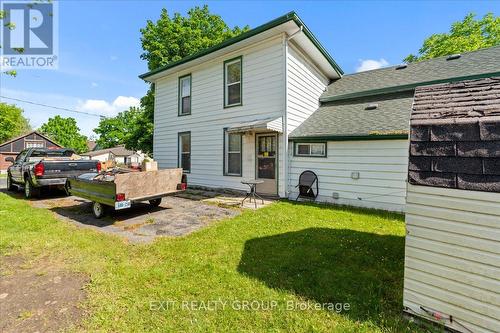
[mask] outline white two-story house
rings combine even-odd
[[[346,76],[329,54],[297,15],[292,12],[215,46],[140,76],[144,80],[155,84],[154,140],[153,153],[161,168],[183,167],[191,185],[242,190],[249,188],[240,181],[248,179],[263,180],[257,187],[259,193],[282,197],[296,197],[298,177],[303,170],[312,170],[318,175],[320,187],[318,200],[400,211],[404,209],[408,158],[408,142],[409,120],[414,89],[417,85],[486,76],[500,71],[500,48],[493,48],[466,54],[450,60],[440,58],[406,66],[392,67]]]
[[[292,131],[318,108],[319,98],[330,81],[341,76],[342,72],[330,56],[303,23],[293,12],[219,45],[144,75],[144,79],[155,83],[155,106],[154,157],[162,168],[181,166],[189,175],[189,184],[213,187],[221,187],[245,190],[247,186],[240,183],[244,179],[260,179],[265,181],[256,188],[259,192],[283,197],[287,195],[288,145],[288,134]]]

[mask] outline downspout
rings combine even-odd
[[[284,100],[285,109],[283,123],[283,140],[284,154],[283,158],[284,170],[284,179],[285,183],[284,190],[285,197],[288,198],[290,190],[290,181],[289,177],[290,171],[290,155],[288,139],[288,42],[303,31],[303,27],[302,24],[299,28],[299,30],[288,36],[285,32],[283,40],[284,66],[284,70],[285,82],[284,86],[285,92],[285,102]]]

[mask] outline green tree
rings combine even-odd
[[[28,119],[23,116],[23,110],[15,105],[12,105],[4,103],[0,103],[0,143],[10,139],[17,136],[21,135],[31,130]]]
[[[207,5],[200,7],[196,6],[188,11],[187,17],[175,12],[171,18],[165,8],[161,11],[160,18],[155,22],[148,20],[145,28],[141,29],[141,39],[143,51],[141,58],[147,61],[149,70],[153,70],[212,46],[248,30],[248,26],[230,28],[219,15],[212,14]],[[142,117],[137,117],[134,129],[131,133],[128,144],[130,148],[152,153],[152,145],[154,106],[154,87],[152,84],[146,96],[141,99]]]
[[[58,115],[53,118],[49,118],[48,122],[42,125],[40,129],[41,132],[56,142],[64,147],[73,149],[78,153],[86,152],[87,148],[87,137],[81,134],[75,119],[71,117],[65,118]]]
[[[100,120],[98,127],[93,130],[99,137],[96,142],[101,149],[113,147],[122,144],[127,144],[127,138],[133,130],[136,122],[136,118],[142,114],[139,108],[131,107],[130,109],[119,113],[116,117],[104,118]]]
[[[409,63],[442,56],[477,50],[483,48],[500,45],[500,17],[496,17],[491,13],[486,14],[481,20],[475,20],[475,14],[469,13],[463,20],[453,23],[449,33],[434,34],[424,40],[423,45],[419,50],[418,55],[411,54],[404,58],[404,62]]]

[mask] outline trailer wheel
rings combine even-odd
[[[155,199],[149,200],[149,204],[154,207],[158,207],[161,204],[162,198],[159,198]]]
[[[92,206],[92,210],[95,217],[95,218],[99,219],[105,215],[105,206],[102,204],[97,202],[93,202]]]

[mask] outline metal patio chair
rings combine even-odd
[[[301,173],[299,177],[299,184],[295,187],[299,189],[299,194],[296,199],[296,202],[300,197],[304,198],[311,199],[315,200],[319,193],[319,188],[318,177],[313,171],[307,170]]]

